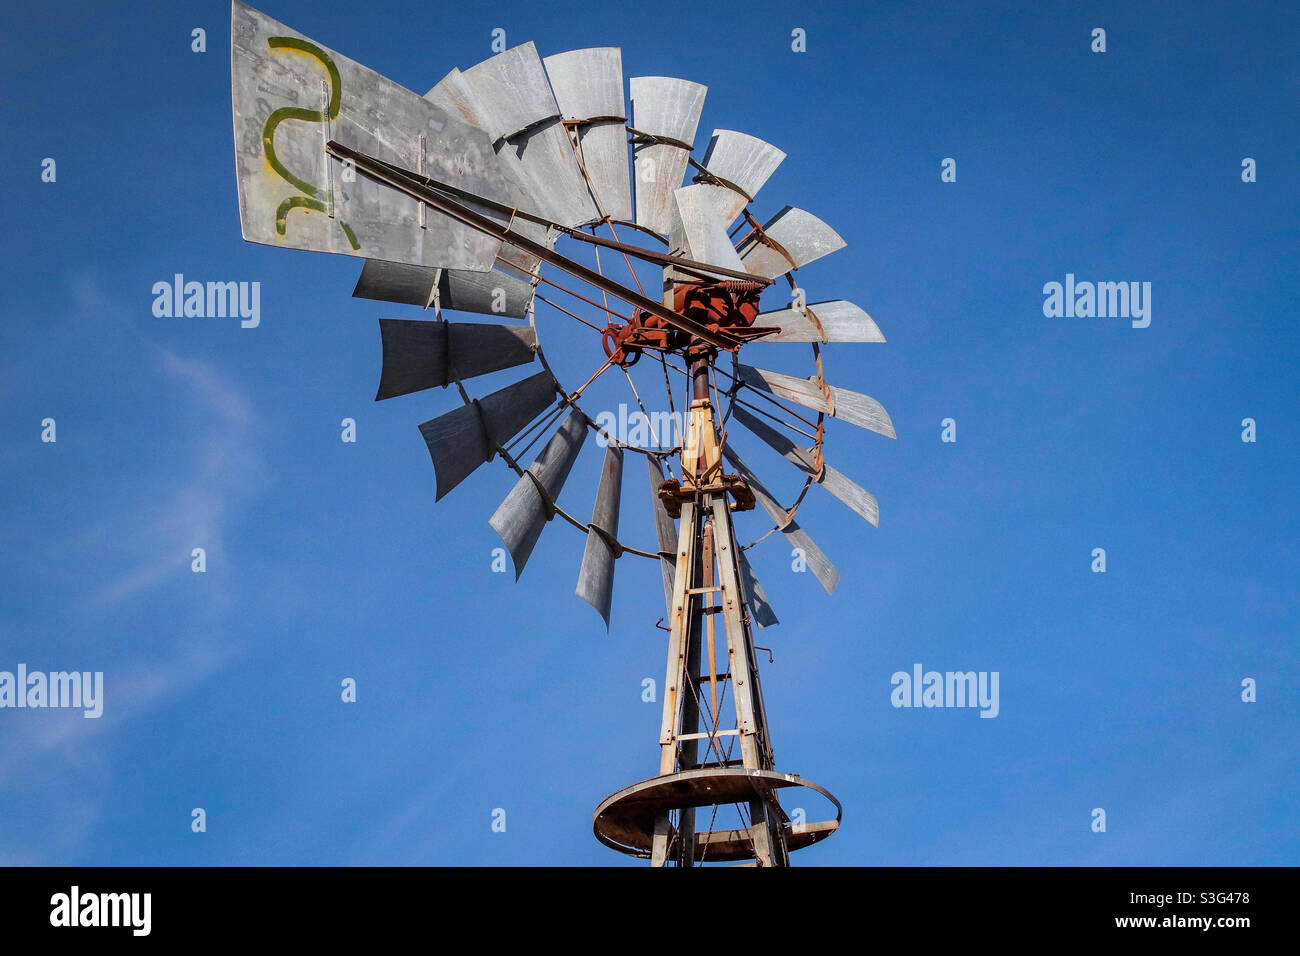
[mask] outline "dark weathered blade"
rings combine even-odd
[[[383,366],[376,401],[450,383],[457,378],[464,379],[528,363],[535,359],[537,344],[536,332],[530,327],[448,322],[441,321],[379,319],[383,349]]]
[[[828,593],[832,593],[837,585],[839,575],[837,569],[795,520],[789,520],[781,530],[790,544],[801,552],[808,567]],[[728,444],[724,444],[723,452],[741,477],[745,479],[761,505],[778,526],[787,521],[788,513]]]
[[[744,591],[745,600],[753,620],[761,629],[779,624],[779,620],[776,616],[759,581],[755,575],[743,549],[739,553],[740,574],[741,584]]]
[[[419,426],[428,447],[437,475],[436,501],[441,499],[476,469],[490,459],[498,446],[505,443],[554,402],[559,389],[549,371],[543,371],[488,395],[475,404],[465,405]]]
[[[354,297],[416,305],[420,307],[498,315],[514,318],[525,318],[534,287],[530,282],[500,268],[485,272],[474,272],[463,270],[443,270],[367,259],[353,293]]]
[[[779,399],[791,401],[841,420],[878,433],[894,439],[896,434],[889,415],[880,403],[868,396],[843,388],[828,386],[825,393],[814,379],[803,379],[742,364],[738,366],[742,381],[748,386],[768,393]]]
[[[681,79],[665,77],[632,77],[629,82],[632,111],[631,126],[640,133],[662,138],[663,142],[646,141],[635,143],[633,149],[633,165],[636,221],[639,226],[666,235],[671,230],[672,194],[682,184],[707,89],[702,85]]]
[[[773,279],[844,247],[845,241],[822,220],[804,210],[786,206],[763,226],[763,231],[780,249],[752,237],[742,242],[738,252],[749,273]]]
[[[556,101],[565,120],[577,124],[576,129],[584,167],[602,211],[615,220],[626,221],[632,218],[621,50],[615,46],[575,50],[546,57],[543,61]]]
[[[353,293],[353,297],[412,305],[427,309],[436,304],[436,287],[441,270],[415,265],[368,259],[364,263]]]
[[[490,519],[490,524],[501,538],[511,555],[518,579],[545,525],[553,515],[552,507],[562,488],[587,436],[585,417],[575,409],[565,420],[552,438],[518,481]],[[545,497],[539,488],[545,489]]]
[[[665,479],[661,463],[656,456],[647,456],[650,489],[660,556],[666,606],[671,613],[676,560],[676,553],[678,534],[673,520],[668,514],[665,505],[658,495],[659,488]]]
[[[828,464],[824,464],[821,477],[817,478],[817,468],[811,451],[797,446],[789,437],[773,428],[738,405],[734,408],[732,417],[753,432],[775,450],[871,524],[878,527],[878,503],[874,496]]]
[[[510,275],[501,268],[487,272],[473,272],[462,270],[444,270],[439,280],[437,302],[441,309],[524,318],[535,289],[531,282]]]
[[[616,554],[611,542],[617,540],[619,519],[623,458],[622,448],[610,444],[606,450],[591,521],[575,593],[589,603],[600,613],[608,628],[611,606]]]
[[[714,130],[702,164],[708,172],[722,180],[726,193],[719,197],[718,208],[720,217],[728,226],[755,196],[785,157],[785,153],[771,144],[745,133],[729,130]]]
[[[795,308],[760,313],[753,325],[761,327],[777,327],[779,332],[762,336],[761,342],[847,342],[884,343],[885,338],[872,318],[858,306],[843,300],[836,300],[808,304],[803,311]]]

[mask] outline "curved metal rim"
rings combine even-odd
[[[709,768],[683,771],[642,780],[614,793],[601,802],[593,813],[593,832],[598,841],[604,845],[623,854],[646,860],[651,856],[650,852],[622,844],[603,834],[598,825],[602,814],[615,804],[636,792],[642,792],[656,784],[662,785],[675,780],[692,779],[708,777],[741,777],[768,781],[778,789],[797,787],[809,789],[825,797],[836,808],[835,829],[813,840],[809,845],[820,842],[838,830],[843,814],[843,809],[839,800],[824,787],[799,775],[772,770],[754,770],[743,768]]]

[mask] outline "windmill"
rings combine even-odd
[[[619,48],[580,49],[541,58],[532,43],[515,46],[463,71],[454,69],[422,97],[236,0],[232,12],[232,90],[239,203],[243,238],[268,245],[349,255],[364,259],[354,296],[433,310],[433,319],[379,319],[383,360],[377,400],[454,387],[462,404],[419,425],[434,466],[438,500],[497,457],[519,476],[489,520],[521,574],[546,524],[557,517],[587,535],[575,590],[609,625],[615,568],[624,556],[646,558],[660,565],[669,637],[657,775],[618,791],[597,806],[592,827],[602,844],[660,865],[788,865],[790,852],[823,840],[840,825],[841,806],[825,788],[775,767],[752,629],[778,623],[745,553],[733,514],[761,509],[784,539],[829,593],[839,574],[795,518],[799,505],[815,483],[874,525],[878,516],[876,498],[823,460],[825,421],[831,417],[894,438],[890,417],[874,398],[825,383],[822,344],[885,341],[871,317],[848,301],[805,302],[792,273],[845,245],[826,222],[788,205],[760,224],[749,207],[786,154],[755,136],[720,128],[713,133],[700,161],[693,156],[706,89],[685,79],[631,76],[627,108]],[[623,374],[644,413],[632,368],[658,381],[679,424],[673,443],[640,444],[612,432],[581,407],[589,386],[606,373]],[[590,326],[593,373],[575,390],[561,385],[539,336],[538,306],[546,316]],[[727,440],[734,421],[792,463],[804,483],[793,505],[782,505]],[[654,515],[655,544],[642,549],[623,542],[620,521],[624,463],[643,457]],[[562,506],[559,497],[579,453],[592,435],[604,452],[589,522]],[[803,343],[811,349],[814,373],[805,378],[743,364],[738,353],[751,341]],[[835,816],[811,823],[787,816],[779,797],[795,787],[825,796]],[[524,376],[481,397],[470,394],[475,378],[520,368]],[[662,270],[662,286],[646,290],[636,268]],[[506,322],[444,320],[447,311],[511,320]],[[615,278],[601,267],[621,260],[632,278]],[[781,297],[780,308],[761,310],[763,293]],[[530,463],[526,453],[547,437]]]

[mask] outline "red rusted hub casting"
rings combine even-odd
[[[735,281],[683,283],[676,284],[673,307],[676,311],[704,325],[712,332],[724,331],[749,336],[765,334],[766,330],[752,327],[759,311],[759,295],[764,286],[762,282]],[[636,363],[642,350],[647,348],[673,352],[683,350],[690,345],[690,335],[666,323],[662,318],[640,311],[626,324],[610,323],[603,333],[604,352],[624,368]]]

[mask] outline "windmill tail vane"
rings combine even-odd
[[[795,517],[814,483],[873,525],[879,520],[876,498],[824,460],[826,421],[834,418],[893,439],[893,423],[875,398],[825,382],[822,347],[829,343],[881,343],[885,339],[867,312],[844,300],[805,303],[793,272],[845,245],[825,221],[788,205],[761,223],[749,209],[786,154],[755,136],[715,129],[701,161],[692,155],[707,89],[688,80],[650,75],[624,78],[621,50],[603,46],[541,57],[532,43],[515,46],[465,70],[453,69],[422,97],[237,0],[232,4],[232,93],[239,208],[243,237],[256,243],[360,257],[363,261],[354,296],[434,311],[432,319],[380,318],[382,365],[377,401],[454,386],[462,405],[418,425],[433,463],[439,500],[496,457],[519,476],[489,520],[521,575],[546,525],[557,517],[586,535],[575,591],[610,624],[615,566],[628,555],[660,563],[668,643],[657,774],[611,795],[596,808],[592,829],[602,844],[659,865],[788,865],[791,852],[822,840],[840,826],[841,805],[825,788],[776,769],[752,629],[778,623],[746,552],[770,535],[779,535],[830,593],[839,573]],[[670,409],[682,408],[680,436],[645,447],[610,433],[580,407],[585,391],[604,374],[624,374],[637,404],[662,391]],[[541,344],[538,309],[549,319],[592,329],[592,376],[571,391],[560,384]],[[645,459],[656,541],[638,548],[619,538],[624,465],[638,455]],[[793,504],[783,505],[733,448],[734,422],[792,465],[804,484]],[[580,452],[593,433],[605,448],[589,521],[562,505],[561,494]],[[749,342],[801,344],[811,350],[814,372],[806,379],[741,363],[738,353]],[[782,795],[801,791],[823,797],[832,813],[815,823],[783,810]],[[490,394],[472,396],[473,378],[514,368],[528,374]],[[772,521],[758,540],[742,545],[735,516],[753,512]],[[644,288],[632,261],[663,270],[662,288]],[[555,248],[561,239],[596,258],[594,268]],[[494,318],[495,322],[446,320],[446,311]],[[783,297],[779,308],[763,310],[764,293]]]

